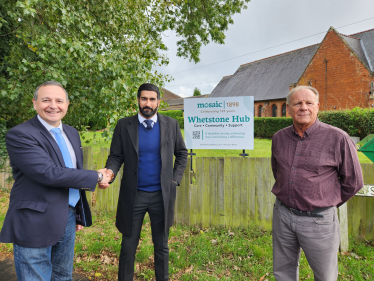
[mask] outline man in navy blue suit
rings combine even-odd
[[[97,183],[100,182],[104,184],[110,180],[104,169],[99,171],[83,170],[83,159],[82,148],[79,135],[76,129],[62,123],[61,119],[65,116],[69,105],[68,94],[58,82],[48,81],[39,86],[35,92],[33,102],[37,116],[9,130],[6,136],[6,144],[15,181],[11,191],[9,207],[0,236],[0,242],[13,244],[15,266],[18,280],[34,281],[39,280],[72,280],[75,234],[85,226],[90,226],[92,222],[90,210],[86,198],[85,191],[94,191]]]

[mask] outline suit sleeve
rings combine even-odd
[[[178,122],[174,122],[175,126],[175,135],[176,135],[174,151],[175,158],[173,172],[173,180],[179,183],[180,183],[183,176],[183,174],[187,165],[187,149],[186,149],[184,140],[179,127]]]
[[[109,155],[105,166],[107,169],[111,169],[114,173],[116,176],[121,166],[124,161],[124,153],[122,149],[121,140],[121,121],[119,121],[116,126],[114,131],[110,149],[110,155]]]
[[[50,153],[43,143],[41,143],[29,133],[22,130],[17,130],[13,129],[8,132],[6,136],[6,146],[15,179],[21,173],[41,185],[56,188],[73,188],[94,191],[97,183],[97,171],[72,169],[56,165],[49,153]]]

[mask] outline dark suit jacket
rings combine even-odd
[[[133,211],[137,190],[138,174],[137,176],[139,159],[138,152],[139,148],[138,129],[138,114],[131,117],[120,119],[117,124],[114,132],[109,156],[106,164],[106,168],[110,169],[116,174],[124,163],[116,219],[116,225],[119,231],[126,236],[130,236],[132,231],[133,215]],[[173,181],[180,182],[187,164],[187,150],[177,121],[170,117],[158,114],[158,120],[160,128],[160,135],[161,175],[161,186],[164,205],[165,219],[165,230],[173,224],[176,194],[176,185]],[[175,161],[172,160],[175,155]]]
[[[76,222],[86,226],[92,225],[91,215],[84,190],[94,191],[96,186],[98,176],[96,171],[83,170],[83,157],[79,135],[75,129],[63,123],[63,128],[73,147],[77,158],[77,169],[65,168],[63,157],[57,143],[51,135],[36,117],[9,130],[6,136],[6,143],[15,182],[11,190],[9,207],[0,236],[0,242],[7,243],[14,243],[23,247],[39,248],[53,246],[63,235],[67,226],[68,214],[68,208],[69,188],[80,189],[81,198],[76,207],[81,220]]]

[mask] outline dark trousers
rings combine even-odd
[[[162,191],[152,192],[146,192],[139,190],[137,192],[134,208],[133,217],[133,227],[131,236],[124,236],[123,234],[120,254],[118,280],[121,281],[132,281],[134,273],[134,266],[136,250],[139,243],[141,230],[145,214],[148,212],[150,217],[151,223],[152,238],[154,245],[154,259],[156,280],[161,281],[168,280],[168,263],[169,257],[168,238],[169,232],[165,233],[164,225],[165,225],[164,216],[165,218],[162,195]]]

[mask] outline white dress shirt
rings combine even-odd
[[[65,141],[71,158],[73,165],[76,170],[77,166],[77,162],[75,153],[73,148],[68,138],[63,129],[62,122],[59,123],[61,124],[57,127],[61,129],[61,135],[62,135]],[[54,127],[45,121],[38,115],[37,114],[38,119],[49,132],[55,140],[57,144],[57,142],[54,135],[51,131]]]

